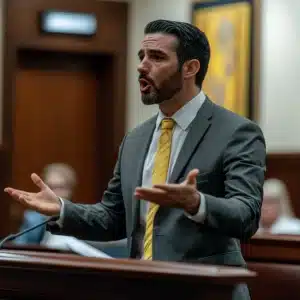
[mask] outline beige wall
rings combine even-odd
[[[300,152],[300,106],[299,91],[300,83],[299,79],[300,73],[300,11],[300,0],[262,0],[262,39],[261,62],[261,104],[260,108],[261,114],[261,118],[260,122],[266,137],[269,151],[276,152]]]

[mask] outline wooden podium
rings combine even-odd
[[[70,254],[40,251],[13,249],[0,250],[0,299],[65,299],[69,298],[90,300],[97,299],[109,300],[114,299],[130,300],[163,299],[167,297],[173,298],[194,300],[231,299],[233,287],[240,283],[249,283],[255,278],[256,274],[247,270],[239,268],[190,264],[132,260],[124,260],[91,258]]]

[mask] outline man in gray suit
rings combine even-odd
[[[246,266],[240,248],[240,242],[251,237],[258,228],[261,206],[265,167],[265,141],[260,128],[253,122],[237,115],[213,103],[201,89],[208,67],[210,56],[210,47],[205,34],[191,24],[156,19],[145,27],[145,36],[139,52],[140,63],[138,67],[140,87],[143,103],[147,105],[158,104],[159,113],[130,132],[125,136],[120,147],[118,159],[111,179],[100,203],[89,205],[74,204],[67,200],[58,198],[36,174],[31,175],[33,181],[41,190],[37,193],[31,193],[10,188],[5,189],[12,197],[26,206],[48,215],[61,215],[56,226],[49,226],[52,231],[88,240],[117,240],[127,237],[130,257],[168,261],[179,261],[238,266]],[[169,164],[164,183],[153,179],[161,170],[156,165],[156,156],[162,152],[169,153],[164,160],[160,158],[160,165]],[[162,124],[165,120],[172,120],[171,136],[165,149],[161,150]],[[236,299],[249,299],[249,295],[246,287],[240,286],[236,291]],[[157,210],[152,214],[153,222],[149,228],[150,210],[156,204]],[[151,228],[150,241],[146,246],[144,241],[150,237],[144,231]],[[151,251],[149,256],[149,243]]]

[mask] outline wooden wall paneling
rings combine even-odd
[[[126,106],[125,102],[126,86],[127,25],[127,17],[128,3],[123,3],[89,0],[67,0],[63,1],[57,0],[33,0],[29,1],[17,0],[5,0],[5,24],[6,28],[5,45],[3,103],[3,149],[0,161],[6,163],[1,165],[0,180],[0,187],[10,185],[12,177],[12,153],[14,136],[13,135],[15,115],[16,84],[15,79],[15,74],[17,67],[18,52],[25,49],[40,51],[47,51],[67,53],[75,53],[94,56],[106,55],[111,63],[109,67],[101,65],[97,73],[108,88],[99,90],[99,99],[105,103],[111,103],[111,108],[107,107],[111,114],[102,115],[106,122],[110,122],[112,128],[97,128],[102,131],[97,148],[98,159],[94,162],[99,166],[97,178],[99,182],[99,198],[106,186],[108,180],[111,176],[119,145],[125,132],[125,122]],[[98,30],[96,35],[90,38],[83,38],[71,36],[45,35],[40,32],[38,26],[38,12],[49,9],[85,12],[90,12],[96,14],[98,22]],[[11,228],[8,224],[10,212],[9,204],[11,200],[3,193],[0,199],[0,236],[8,233]],[[106,142],[105,152],[101,154],[100,148]],[[107,76],[101,77],[101,73],[105,71]],[[103,124],[103,120],[97,124]]]
[[[300,153],[271,153],[267,155],[267,167],[266,178],[276,178],[280,179],[287,185],[288,191],[290,195],[292,205],[297,217],[300,217],[300,200],[299,202],[300,194]]]

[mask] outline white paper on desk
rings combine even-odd
[[[71,251],[72,250],[74,252],[84,256],[94,257],[103,258],[109,258],[111,259],[114,258],[101,251],[89,245],[88,244],[73,237],[68,237],[67,244]]]
[[[48,233],[47,237],[44,241],[43,243],[46,247],[64,250],[70,250],[74,252],[83,256],[91,257],[104,258],[112,259],[114,258],[101,251],[92,246],[88,245],[87,243],[80,240],[72,236],[56,235]]]

